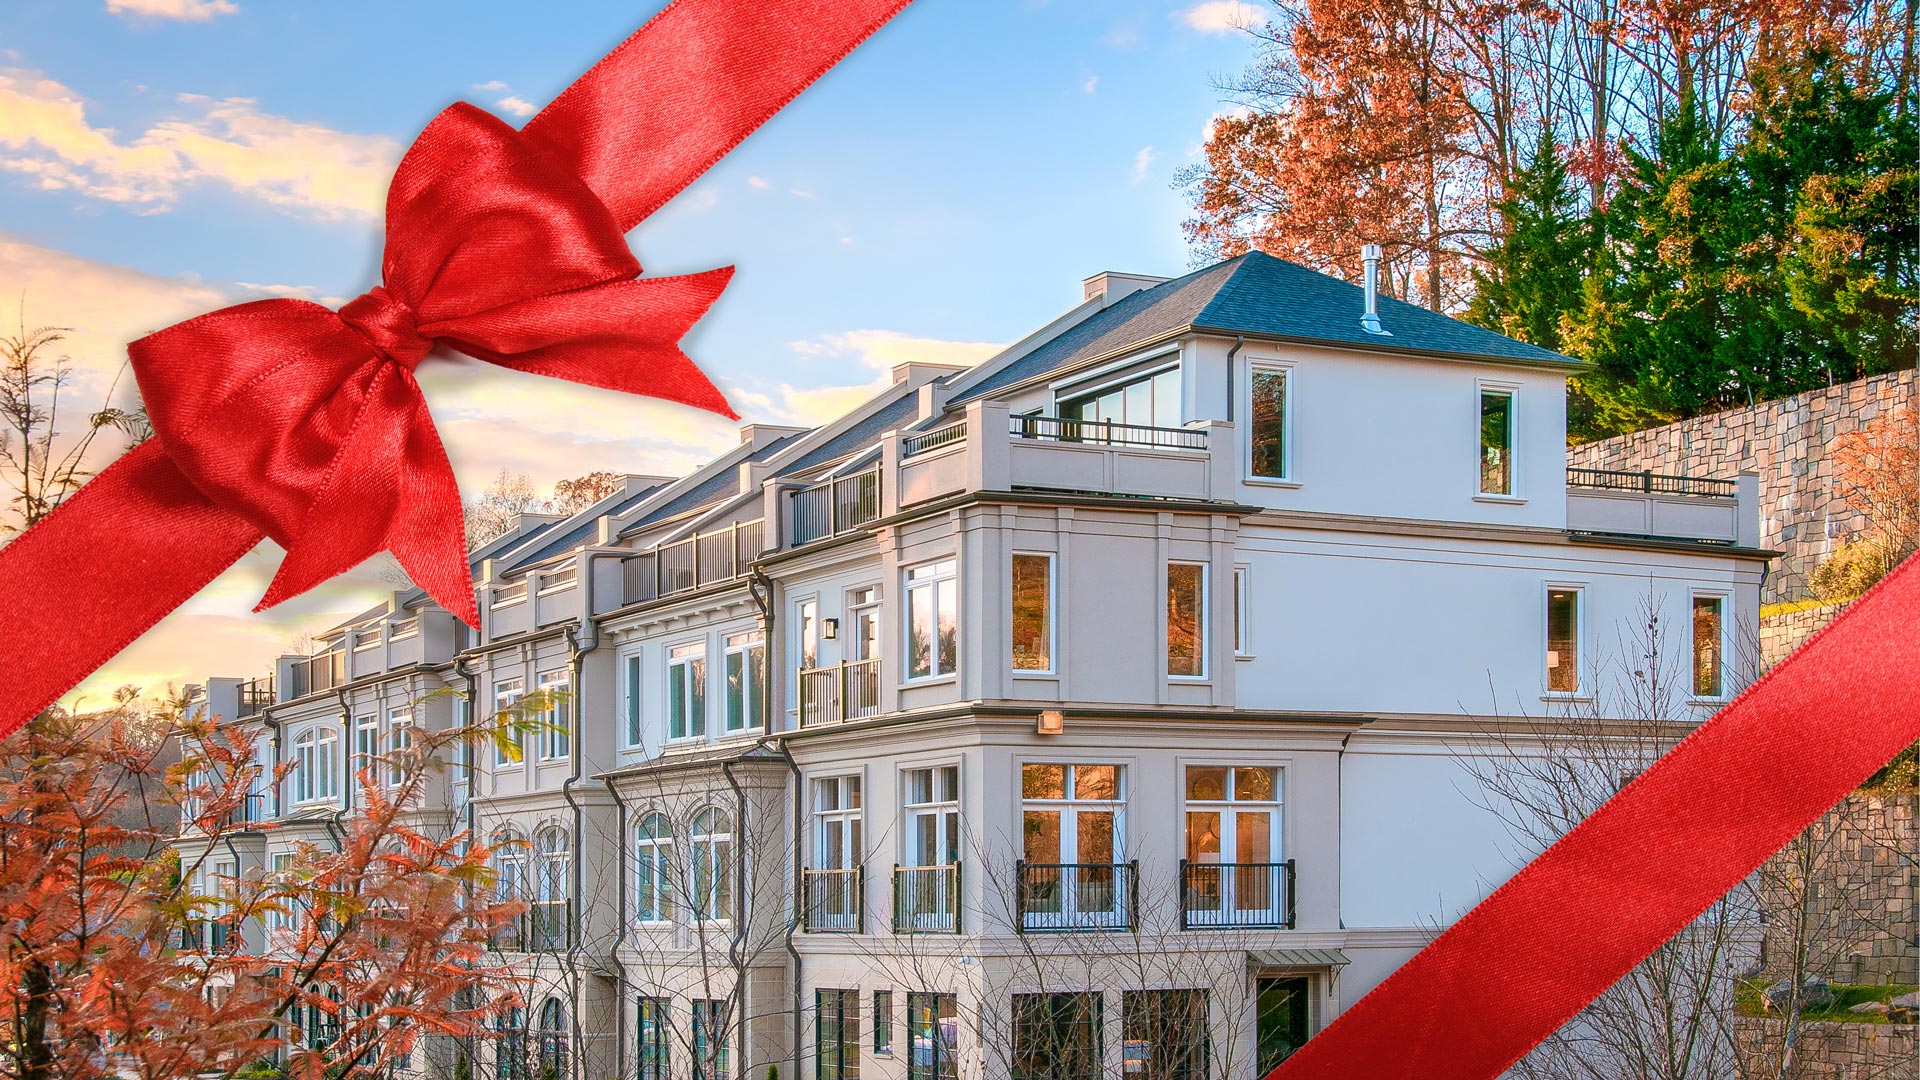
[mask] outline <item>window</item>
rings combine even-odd
[[[1012,995],[1013,1027],[1011,1077],[1015,1080],[1098,1080],[1103,1074],[1102,1037],[1102,992],[1019,994]]]
[[[670,1015],[668,998],[642,997],[638,999],[637,1063],[639,1080],[671,1080],[671,1071],[668,1038]]]
[[[820,989],[816,991],[816,1022],[815,1026],[816,1080],[857,1080],[859,1073],[859,995],[857,990]]]
[[[1289,434],[1289,408],[1288,395],[1290,372],[1285,367],[1256,365],[1251,369],[1249,418],[1250,446],[1249,476],[1263,479],[1289,479],[1291,464],[1288,442]]]
[[[1062,401],[1058,411],[1062,419],[1088,422],[1172,428],[1180,427],[1182,412],[1180,375],[1177,366]],[[1099,432],[1084,428],[1079,437],[1089,439],[1099,439]]]
[[[408,758],[413,745],[412,714],[411,709],[395,709],[388,712],[387,759],[387,782],[389,787],[398,787],[406,779],[409,763]]]
[[[1572,588],[1549,588],[1547,594],[1545,666],[1549,693],[1572,694],[1579,691],[1580,590]]]
[[[956,560],[949,559],[909,569],[906,574],[907,585],[909,678],[917,679],[953,675],[957,668],[957,599]]]
[[[1718,698],[1725,695],[1723,666],[1725,598],[1695,595],[1692,601],[1692,649],[1693,693],[1697,698]]]
[[[1189,925],[1212,926],[1282,925],[1289,919],[1284,867],[1281,861],[1281,771],[1274,767],[1191,765],[1185,769],[1185,913]]]
[[[872,660],[880,657],[879,602],[879,591],[877,587],[869,586],[851,592],[848,598],[851,626],[849,648],[853,660]]]
[[[1206,989],[1172,989],[1122,992],[1122,1071],[1125,1076],[1151,1080],[1208,1080],[1208,1001]]]
[[[732,916],[733,851],[732,820],[730,814],[720,808],[708,808],[695,816],[690,838],[692,849],[692,886],[691,909],[695,919],[703,921],[727,920]]]
[[[1203,678],[1206,674],[1206,567],[1200,564],[1168,563],[1167,571],[1167,675],[1179,678]]]
[[[1117,866],[1123,844],[1122,830],[1123,768],[1110,765],[1025,764],[1022,769],[1024,861],[1018,899],[1023,928],[1043,929],[1123,923],[1130,904]]]
[[[293,747],[294,769],[292,779],[295,803],[307,803],[337,799],[339,795],[339,734],[331,725],[306,729],[295,737]]]
[[[564,1077],[568,1075],[569,1023],[565,1005],[557,998],[550,997],[542,1004],[538,1036],[538,1060],[542,1076]]]
[[[265,924],[268,931],[298,932],[300,925],[300,908],[297,898],[290,896],[279,896],[278,900],[281,910],[269,910],[265,917]],[[270,861],[270,872],[272,879],[284,888],[291,888],[294,884],[294,853],[274,853]]]
[[[495,722],[501,729],[494,741],[494,765],[504,766],[521,759],[525,749],[524,732],[512,711],[524,695],[524,680],[516,678],[494,683]]]
[[[372,770],[376,768],[379,756],[379,725],[377,713],[356,717],[354,723],[355,738],[354,745],[354,770]]]
[[[817,600],[809,599],[800,602],[797,606],[796,622],[798,630],[796,663],[799,670],[811,670],[818,667],[819,621]]]
[[[1011,621],[1012,631],[1012,666],[1015,671],[1053,671],[1054,608],[1051,588],[1053,557],[1045,554],[1014,554],[1012,560]]]
[[[1309,1020],[1311,980],[1306,976],[1260,977],[1255,980],[1257,1074],[1263,1076],[1279,1065],[1301,1047],[1310,1035]]]
[[[524,1010],[514,1006],[501,1013],[497,1022],[496,1048],[497,1072],[501,1080],[524,1080],[529,1071],[526,1050],[526,1024]]]
[[[1251,629],[1252,603],[1249,567],[1237,566],[1234,571],[1234,651],[1237,656],[1251,656]]]
[[[873,994],[873,1049],[876,1054],[891,1054],[893,1050],[893,1018],[892,1009],[893,993],[889,990],[875,990]]]
[[[726,685],[726,732],[732,733],[763,726],[762,699],[766,682],[764,637],[760,631],[729,636],[726,640],[725,663]]]
[[[958,1018],[957,995],[942,993],[908,993],[907,998],[907,1029],[911,1041],[907,1080],[958,1080],[957,1055]]]
[[[1510,390],[1483,388],[1480,393],[1479,490],[1482,494],[1509,495],[1513,494],[1512,450],[1514,393]]]
[[[706,730],[706,664],[704,643],[694,643],[675,647],[669,651],[667,671],[669,726],[669,739],[703,738]]]
[[[815,868],[855,870],[865,858],[862,837],[862,777],[857,775],[815,779],[813,783],[815,828],[814,845]]]
[[[669,821],[663,813],[651,812],[643,815],[635,832],[635,919],[641,922],[665,922],[671,920],[671,858],[672,840]]]
[[[903,812],[906,826],[906,856],[910,864],[922,866],[949,865],[958,862],[959,840],[959,766],[947,766],[906,770]]]
[[[566,830],[556,825],[543,828],[535,837],[535,892],[530,908],[534,948],[538,950],[562,950],[569,945],[569,917],[572,858],[569,835]]]
[[[724,1000],[696,999],[693,1004],[694,1080],[728,1080],[730,1065],[730,1042],[727,1020],[728,1008]]]
[[[544,700],[540,720],[540,736],[541,758],[545,760],[564,759],[570,755],[572,716],[569,673],[563,670],[544,673],[539,676],[539,688]]]
[[[496,879],[495,890],[496,900],[502,902],[520,901],[528,899],[527,880],[527,851],[523,840],[511,830],[496,835],[492,863]],[[522,923],[526,918],[522,916],[498,928],[496,942],[499,948],[512,951],[521,951],[525,946]]]
[[[624,657],[625,691],[625,712],[624,745],[631,748],[643,746],[642,673],[643,656],[635,652]]]

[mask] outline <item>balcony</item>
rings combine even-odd
[[[862,527],[881,516],[880,477],[878,469],[869,469],[862,472],[821,482],[793,492],[789,496],[789,515],[791,544],[795,547],[840,535]]]
[[[807,869],[802,872],[803,895],[802,930],[811,933],[860,933],[864,931],[864,908],[865,872],[864,867],[841,869]]]
[[[1294,861],[1278,863],[1197,863],[1181,860],[1181,929],[1292,929],[1294,924]]]
[[[1567,530],[1576,533],[1656,539],[1672,539],[1747,547],[1759,547],[1758,478],[1747,474],[1733,480],[1585,468],[1567,468]]]
[[[286,700],[294,700],[333,689],[347,681],[347,653],[343,646],[296,661],[291,667],[291,684]]]
[[[758,519],[739,523],[714,531],[696,533],[623,560],[623,589],[626,602],[634,603],[660,599],[731,581],[747,574],[764,548],[764,522]]]
[[[273,677],[264,677],[245,681],[239,686],[238,706],[236,712],[236,719],[242,719],[257,715],[275,703]]]
[[[1023,933],[1130,929],[1137,922],[1137,861],[1123,864],[1044,864],[1023,862],[1016,863],[1016,898],[1017,928]]]
[[[529,904],[525,917],[528,923],[526,938],[527,951],[558,952],[566,951],[570,944],[573,925],[573,909],[569,901],[535,901]]]
[[[958,933],[960,926],[960,863],[946,865],[895,867],[893,874],[893,929],[895,933]]]
[[[847,662],[826,667],[799,671],[798,679],[799,723],[802,728],[875,716],[880,712],[880,660],[875,658]]]
[[[1236,497],[1232,427],[1224,422],[1206,421],[1179,428],[1161,428],[1037,416],[1011,416],[1003,402],[972,402],[960,421],[929,431],[898,436],[884,445],[885,465],[897,477],[896,506],[904,507],[965,492],[1035,490],[1188,501],[1230,500]]]

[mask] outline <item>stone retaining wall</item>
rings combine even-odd
[[[1909,1024],[1867,1024],[1815,1022],[1801,1025],[1788,1077],[1792,1080],[1915,1080],[1920,1077],[1920,1026]],[[1785,1037],[1782,1020],[1760,1017],[1739,1017],[1734,1026],[1735,1043],[1744,1067],[1740,1075],[1756,1080],[1775,1080],[1780,1076],[1779,1051]]]

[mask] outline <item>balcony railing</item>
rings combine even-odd
[[[893,928],[896,933],[958,933],[960,926],[960,894],[961,872],[960,863],[943,865],[903,867],[895,866],[893,874]]]
[[[1209,450],[1209,440],[1207,431],[1189,428],[1166,428],[1121,424],[1111,422],[1039,416],[1013,416],[1010,420],[1011,434],[1018,438],[1115,446],[1143,447],[1177,450]]]
[[[874,658],[847,662],[822,668],[802,670],[799,674],[799,722],[802,727],[869,717],[879,714],[880,659]]]
[[[878,518],[880,513],[880,478],[878,469],[871,469],[852,475],[831,479],[791,493],[792,544],[796,546],[831,537],[863,526]]]
[[[182,924],[176,932],[176,948],[182,951],[219,953],[228,951],[230,946],[237,945],[238,939],[233,926],[225,921],[196,921]]]
[[[1658,474],[1648,471],[1641,472],[1568,467],[1566,483],[1568,487],[1636,492],[1650,494],[1719,498],[1736,498],[1738,481],[1720,479]]]
[[[746,573],[763,549],[764,528],[762,520],[739,522],[722,530],[698,533],[658,547],[652,553],[652,593],[635,599],[661,598],[732,580]]]
[[[573,922],[571,902],[566,901],[535,901],[530,904],[525,917],[528,921],[527,946],[529,951],[565,951],[570,945]]]
[[[864,932],[865,867],[836,869],[803,869],[803,901],[802,924],[804,931],[812,933],[830,932],[859,933]]]
[[[1022,932],[1039,932],[1128,929],[1136,923],[1138,861],[1121,864],[1045,864],[1023,862],[1016,863],[1016,891],[1017,927]]]
[[[292,668],[292,685],[289,701],[329,690],[347,681],[346,668],[346,653],[344,649],[336,649],[308,657],[295,663]]]
[[[911,457],[965,441],[967,425],[963,422],[948,425],[931,431],[906,436],[902,441],[902,457]]]
[[[1182,901],[1182,929],[1231,928],[1294,928],[1294,864],[1292,860],[1280,863],[1194,863],[1182,859],[1180,866]]]
[[[274,703],[274,681],[270,676],[246,681],[240,685],[236,720],[257,715]]]

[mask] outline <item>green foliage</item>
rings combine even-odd
[[[1496,207],[1503,232],[1501,242],[1487,254],[1485,268],[1475,272],[1475,294],[1464,315],[1465,320],[1557,352],[1562,348],[1561,319],[1582,304],[1582,281],[1593,262],[1594,240],[1591,220],[1581,207],[1581,196],[1549,126],[1542,130],[1535,152]]]
[[[1898,562],[1883,541],[1869,538],[1839,545],[1814,569],[1809,578],[1809,585],[1814,594],[1823,601],[1834,602],[1860,596],[1889,573]]]
[[[452,1080],[473,1080],[473,1071],[471,1063],[465,1054],[460,1054],[456,1059],[452,1072]]]
[[[1871,1002],[1885,1003],[1920,988],[1910,984],[1850,984],[1834,983],[1828,985],[1835,998],[1833,1004],[1819,1008],[1802,1009],[1800,1016],[1805,1020],[1882,1024],[1890,1022],[1886,1013],[1852,1013],[1853,1006]],[[1763,981],[1743,981],[1735,987],[1735,1010],[1743,1015],[1756,1016],[1770,1015],[1764,996],[1768,985]]]
[[[767,1073],[766,1080],[779,1080],[779,1074],[777,1065],[769,1065]]]

